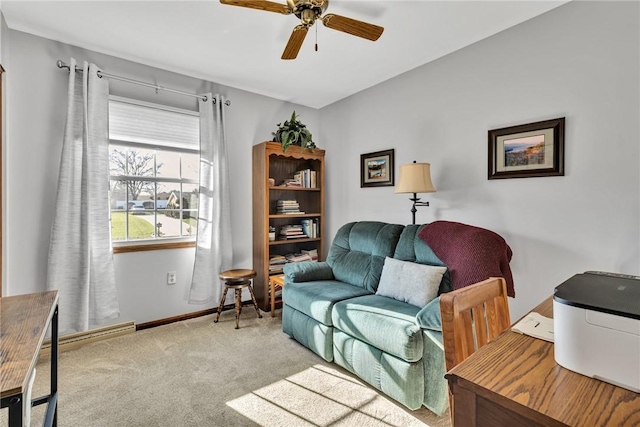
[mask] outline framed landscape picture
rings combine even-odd
[[[394,149],[381,151],[374,152],[361,155],[361,187],[394,186]]]
[[[490,130],[488,134],[488,179],[495,179],[525,177],[564,176],[564,133],[565,117],[555,119],[498,129]]]

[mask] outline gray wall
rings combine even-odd
[[[504,32],[318,111],[157,69],[2,28],[2,62],[6,69],[6,133],[4,152],[4,296],[43,290],[66,104],[67,73],[56,68],[54,61],[71,57],[95,62],[107,71],[192,92],[211,90],[228,96],[233,102],[227,113],[232,189],[234,266],[243,267],[251,265],[251,146],[269,138],[277,123],[288,117],[293,108],[302,114],[321,147],[327,149],[327,237],[331,238],[342,223],[364,219],[409,223],[410,217],[408,195],[395,195],[391,187],[360,189],[359,154],[390,148],[396,149],[396,167],[414,160],[431,162],[437,193],[423,195],[433,206],[418,210],[418,223],[441,219],[459,221],[495,230],[506,239],[514,251],[513,266],[517,296],[511,302],[514,319],[552,293],[553,287],[574,274],[592,268],[640,275],[640,238],[639,23],[638,2],[573,2]],[[186,303],[194,250],[181,249],[115,255],[122,319],[143,322],[204,309]],[[566,176],[487,181],[487,130],[562,116],[566,117]],[[112,93],[195,109],[193,100],[113,81]],[[165,284],[167,270],[177,270],[179,283],[173,287]]]
[[[393,187],[360,188],[359,156],[363,153],[395,148],[397,175],[400,165],[416,160],[431,163],[436,194],[422,194],[432,205],[418,209],[417,223],[425,223],[440,219],[458,221],[494,230],[505,238],[515,253],[511,264],[515,280],[516,298],[511,301],[512,317],[516,318],[551,294],[554,287],[574,274],[590,269],[640,274],[640,182],[638,168],[640,158],[639,109],[639,6],[637,2],[572,2],[533,19],[321,110],[321,140],[326,142],[329,237],[345,222],[365,219],[404,223],[411,222],[409,195],[393,194]],[[566,116],[566,150],[565,177],[487,180],[487,130]]]
[[[107,72],[192,93],[217,92],[229,98],[233,104],[226,111],[231,190],[233,249],[234,267],[250,267],[252,263],[252,218],[251,145],[270,139],[277,124],[290,116],[294,108],[312,129],[319,129],[319,114],[316,110],[142,65],[5,28],[2,37],[3,64],[6,69],[6,98],[7,124],[4,156],[6,177],[3,181],[5,198],[4,259],[4,296],[41,291],[45,289],[47,257],[55,199],[65,117],[68,73],[55,65],[58,58],[68,62],[70,57],[96,63]],[[139,323],[201,310],[210,307],[186,303],[192,271],[194,248],[115,254],[116,277],[122,316],[120,320],[134,320]],[[109,87],[112,94],[197,110],[196,99],[165,92],[156,94],[154,90],[112,80]],[[177,271],[177,285],[166,285],[166,273],[171,270]]]

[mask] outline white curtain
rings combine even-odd
[[[206,101],[199,100],[200,118],[200,172],[198,230],[193,277],[189,297],[189,304],[203,304],[219,300],[222,290],[222,286],[218,277],[219,273],[230,268],[232,264],[232,243],[231,234],[229,185],[224,117],[224,98],[206,93]]]
[[[98,66],[84,62],[82,73],[76,72],[76,61],[71,57],[70,64],[67,113],[60,167],[56,204],[50,242],[47,279],[47,290],[59,290],[59,327],[61,333],[84,331],[119,316],[119,307],[116,294],[115,278],[110,237],[108,128],[108,81],[97,76]]]

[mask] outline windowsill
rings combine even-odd
[[[196,241],[176,241],[174,242],[167,242],[159,243],[155,242],[151,243],[130,244],[119,245],[121,246],[114,245],[113,250],[114,254],[135,252],[148,251],[170,249],[191,248],[196,246]]]

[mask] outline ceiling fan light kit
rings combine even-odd
[[[319,18],[325,27],[373,41],[377,40],[384,31],[383,27],[335,14],[329,14],[322,16],[328,6],[329,0],[287,0],[287,5],[264,0],[219,0],[223,4],[237,6],[283,14],[293,14],[300,19],[301,23],[294,28],[282,55],[282,59],[286,60],[295,59],[303,43],[309,28],[315,24]]]

